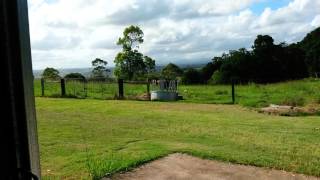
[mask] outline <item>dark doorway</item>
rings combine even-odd
[[[1,118],[1,133],[2,142],[1,146],[4,153],[2,161],[4,165],[1,174],[1,179],[36,179],[40,178],[40,173],[39,152],[37,138],[37,130],[35,114],[35,108],[33,90],[33,81],[29,32],[27,0],[0,0],[0,32],[1,58],[0,56],[2,70],[0,71],[2,80],[1,85],[1,107],[2,111]]]

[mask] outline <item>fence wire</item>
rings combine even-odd
[[[82,98],[105,99],[116,99],[118,96],[118,82],[110,80],[102,79],[91,79],[87,80],[81,79],[71,79],[64,79],[65,85],[65,97]],[[61,79],[56,80],[42,79],[35,79],[34,82],[35,96],[56,97],[61,96]],[[127,99],[139,99],[144,96],[148,93],[147,85],[147,81],[130,81],[124,82],[124,97]],[[43,81],[43,84],[40,82]]]
[[[191,85],[179,84],[178,94],[183,98],[184,102],[215,104],[229,104],[234,103],[252,107],[263,107],[274,104],[300,106],[306,103],[320,104],[320,79],[316,78],[309,78],[307,79],[289,81],[285,82],[262,84],[264,83],[243,83],[243,81],[236,81],[233,90],[231,84],[213,85],[207,84]],[[65,79],[65,96],[69,97],[80,98],[109,99],[122,99],[145,100],[149,100],[150,96],[150,92],[161,90],[158,82],[158,84],[151,81],[123,81],[123,98],[119,98],[119,87],[118,82],[105,80],[93,79],[87,81],[79,79]],[[35,79],[34,82],[35,96],[57,97],[61,97],[62,92],[61,87],[61,80],[44,80],[43,87],[40,79]]]

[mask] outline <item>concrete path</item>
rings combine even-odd
[[[289,172],[268,169],[251,166],[238,165],[209,160],[205,160],[187,155],[178,153],[176,154],[172,154],[166,157],[152,162],[135,169],[132,171],[120,174],[117,174],[110,178],[104,178],[103,180],[174,180],[320,180],[320,178],[313,177],[309,177],[304,175],[291,173]]]

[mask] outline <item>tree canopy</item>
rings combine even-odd
[[[42,74],[42,78],[49,79],[58,79],[60,78],[59,73],[59,71],[57,69],[48,67],[46,68],[45,68]]]
[[[132,26],[132,25],[124,29],[123,36],[118,39],[117,44],[122,46],[122,51],[117,54],[114,61],[115,63],[115,68],[114,73],[116,77],[129,80],[144,78],[155,70],[155,60],[148,56],[144,56],[141,52],[138,51],[139,47],[144,41],[144,35],[142,30],[137,26]]]
[[[244,82],[275,82],[284,80],[304,78],[308,76],[304,53],[302,50],[293,45],[288,45],[284,43],[274,44],[274,41],[272,37],[267,35],[258,35],[252,47],[252,51],[247,50],[244,48],[237,50],[233,50],[226,54],[224,54],[220,57],[221,61],[221,66],[212,76],[211,82],[220,83],[229,83],[233,80]]]
[[[299,44],[298,42],[298,47],[302,48],[305,52],[306,56],[305,57],[306,63],[308,67],[308,71],[310,76],[318,76],[319,78],[320,72],[320,27],[316,29],[308,34],[307,35]]]
[[[117,42],[117,45],[121,45],[124,50],[129,50],[129,51],[134,49],[135,48],[139,48],[139,44],[143,43],[144,41],[144,34],[142,30],[141,30],[139,26],[134,26],[132,25],[126,28],[125,29],[123,33],[123,37],[120,37]]]
[[[183,71],[180,67],[175,64],[171,63],[170,63],[164,67],[161,72],[162,77],[166,79],[177,79],[177,78],[182,76],[183,75]]]
[[[222,54],[220,57],[216,57],[201,70],[202,76],[206,81],[210,75],[212,76],[209,82],[220,83],[229,83],[233,80],[244,82],[274,82],[286,80],[299,79],[311,76],[320,76],[320,28],[317,29],[308,34],[302,41],[295,44],[289,44],[284,43],[274,44],[274,39],[268,35],[258,35],[252,46],[252,50],[249,50],[242,48],[238,50],[232,50],[227,53]]]
[[[146,68],[146,72],[149,74],[154,72],[155,70],[155,59],[154,61],[151,57],[145,56],[144,57],[144,63],[146,67],[144,68]]]
[[[197,83],[201,82],[218,83],[229,83],[234,80],[238,82],[253,82],[264,83],[305,78],[312,76],[320,77],[320,28],[318,28],[311,32],[300,42],[292,44],[287,44],[283,42],[278,44],[274,44],[274,39],[268,35],[258,35],[254,41],[251,50],[243,48],[236,50],[231,50],[227,53],[223,53],[220,57],[215,57],[206,65],[201,70],[191,69],[187,69],[183,74],[182,78],[184,83]],[[196,78],[200,78],[197,81]]]
[[[196,84],[203,83],[202,80],[201,76],[201,72],[193,68],[190,68],[186,69],[183,73],[182,80],[181,78],[182,83],[187,84]]]
[[[97,58],[92,61],[92,68],[93,66],[92,73],[92,77],[95,78],[105,78],[109,76],[107,74],[109,71],[106,66],[108,65],[107,61],[105,61],[99,58]]]
[[[302,41],[295,44],[287,44],[283,42],[276,44],[273,38],[269,35],[258,35],[252,45],[252,49],[241,48],[237,50],[231,50],[227,53],[224,53],[220,56],[215,57],[201,69],[195,69],[189,68],[184,70],[171,62],[161,70],[161,77],[167,79],[182,79],[182,82],[190,84],[201,83],[229,83],[234,80],[241,82],[257,82],[261,83],[276,82],[286,80],[300,79],[311,76],[320,76],[320,27],[308,34]],[[123,31],[123,36],[118,39],[117,44],[122,47],[122,51],[118,53],[114,61],[116,66],[114,74],[118,77],[130,80],[135,79],[148,77],[159,78],[159,72],[155,72],[155,61],[150,57],[143,55],[139,50],[140,45],[144,42],[144,32],[137,26],[129,26]]]
[[[114,74],[119,78],[124,78],[122,79],[132,80],[137,78],[145,74],[145,69],[146,67],[143,60],[143,54],[139,52],[136,50],[130,51],[128,49],[117,54],[116,58],[115,59],[116,69],[115,67]]]
[[[66,75],[65,74],[64,78],[75,79],[85,80],[86,79],[85,76],[80,73],[70,73]]]

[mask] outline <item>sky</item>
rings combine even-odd
[[[223,52],[244,47],[250,49],[257,34],[271,35],[277,43],[283,42],[292,43],[299,41],[310,31],[320,26],[320,0],[28,0],[29,10],[29,19],[33,65],[33,69],[42,69],[46,67],[63,68],[86,68],[91,66],[91,61],[97,57],[108,61],[108,66],[114,66],[114,56],[121,51],[121,47],[116,45],[117,39],[122,36],[123,29],[130,25],[138,25],[144,32],[144,42],[139,49],[142,53],[155,59],[157,65],[164,65],[168,63],[187,64],[204,63],[208,62],[215,56],[220,56]]]

